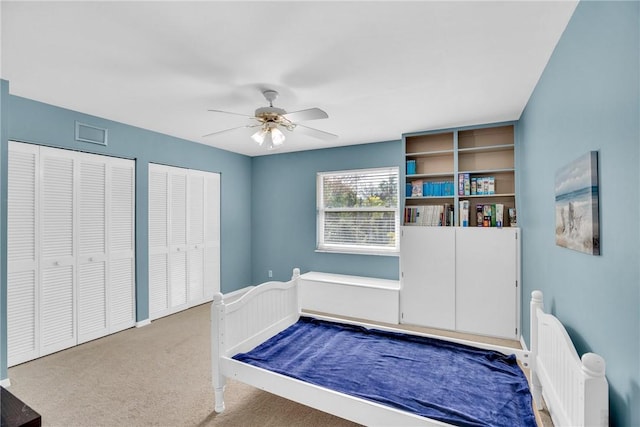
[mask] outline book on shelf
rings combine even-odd
[[[406,163],[406,174],[408,175],[412,175],[416,174],[416,160],[407,160]]]
[[[451,226],[453,223],[453,206],[450,204],[445,204],[441,205],[429,205],[409,206],[405,207],[404,216],[404,225],[430,226]]]
[[[509,208],[508,211],[509,221],[509,225],[512,227],[516,227],[517,225],[517,221],[516,208]]]
[[[423,190],[422,195],[426,197],[435,197],[454,196],[454,185],[453,181],[425,181],[423,184]]]
[[[470,195],[493,195],[496,191],[495,180],[495,176],[488,176],[484,177],[471,177],[471,186]]]
[[[498,227],[502,227],[504,223],[504,205],[502,204],[496,204],[496,226]]]
[[[504,223],[504,204],[477,204],[476,207],[476,226],[481,227],[502,227]]]
[[[467,195],[467,196],[471,194],[471,181],[470,174],[468,173],[459,173],[458,178],[458,195]]]
[[[463,227],[468,227],[469,225],[469,201],[467,200],[461,200],[463,201],[459,201],[459,218],[460,226]]]
[[[412,186],[412,191],[411,196],[414,197],[422,197],[423,195],[423,180],[415,180],[411,182]]]

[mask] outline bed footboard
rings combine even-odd
[[[539,291],[533,291],[531,302],[531,369],[532,393],[538,409],[542,409],[542,397],[546,403],[555,426],[556,425],[597,426],[608,426],[608,385],[605,375],[605,360],[595,353],[587,353],[579,358],[574,346],[564,327],[556,317],[543,312],[543,294]]]
[[[219,413],[224,410],[224,400],[223,396],[226,379],[222,370],[221,357],[231,356],[237,353],[249,351],[258,344],[268,339],[297,322],[300,315],[298,288],[297,284],[301,271],[295,267],[291,280],[287,282],[279,282],[275,281],[267,282],[253,288],[236,300],[230,303],[225,303],[222,294],[218,293],[213,298],[211,318],[212,348],[211,356],[212,362],[212,380],[215,396],[215,411]]]

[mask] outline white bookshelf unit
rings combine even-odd
[[[403,134],[403,145],[406,164],[404,180],[406,184],[400,258],[400,322],[435,328],[517,340],[520,336],[520,230],[510,222],[509,209],[516,209],[515,122]],[[460,205],[463,201],[469,203],[468,222],[463,227]],[[498,227],[495,212],[500,204],[503,208],[502,224]],[[468,177],[467,188],[459,189],[460,177]],[[486,179],[493,182],[492,188],[478,188]],[[482,211],[481,205],[489,207],[490,215]],[[476,191],[472,191],[471,181],[477,181]]]

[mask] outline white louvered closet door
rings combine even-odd
[[[219,174],[154,164],[149,164],[149,310],[151,320],[212,300],[214,292],[219,291],[220,260],[219,247],[220,178]]]
[[[168,202],[169,174],[167,169],[158,165],[149,165],[149,189],[148,193],[149,203],[148,213],[149,233],[149,316],[152,320],[167,314],[169,309],[169,240],[168,236],[169,212]]]
[[[74,159],[62,150],[40,147],[41,175],[40,208],[41,249],[40,270],[41,274],[40,287],[40,355],[45,355],[75,345],[77,341],[76,318],[75,271],[76,267],[74,233]]]
[[[204,298],[207,302],[212,299],[214,294],[220,291],[220,188],[220,174],[214,173],[206,173],[204,183],[204,213],[205,217],[204,226],[205,245],[204,256]]]
[[[107,167],[105,159],[95,156],[83,155],[79,157],[78,230],[78,342],[82,343],[108,334],[107,280],[106,231],[106,183]]]
[[[107,181],[109,190],[108,207],[109,216],[108,227],[108,252],[109,256],[108,279],[110,285],[109,300],[109,332],[112,333],[133,326],[135,322],[135,237],[135,163],[129,160],[117,159],[110,159],[109,166],[109,173]]]
[[[187,305],[188,300],[187,274],[187,171],[178,169],[170,174],[170,191],[169,195],[170,199],[170,305],[173,311]]]
[[[134,203],[134,161],[15,142],[9,143],[8,199],[8,341],[9,367],[135,325]]]
[[[198,304],[204,300],[204,253],[205,249],[204,228],[204,219],[205,215],[204,210],[205,205],[204,200],[204,184],[205,174],[197,171],[189,171],[189,195],[188,206],[189,210],[188,233],[188,259],[189,301],[190,305]]]
[[[39,320],[37,316],[38,298],[37,278],[38,253],[37,249],[39,245],[37,213],[38,207],[38,182],[37,177],[39,153],[38,146],[9,142],[8,163],[8,180],[7,239],[7,311],[8,365],[12,366],[38,357],[39,347]]]

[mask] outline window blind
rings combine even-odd
[[[324,250],[366,252],[395,252],[398,248],[397,236],[399,227],[398,168],[378,168],[344,171],[318,173],[318,250]]]

